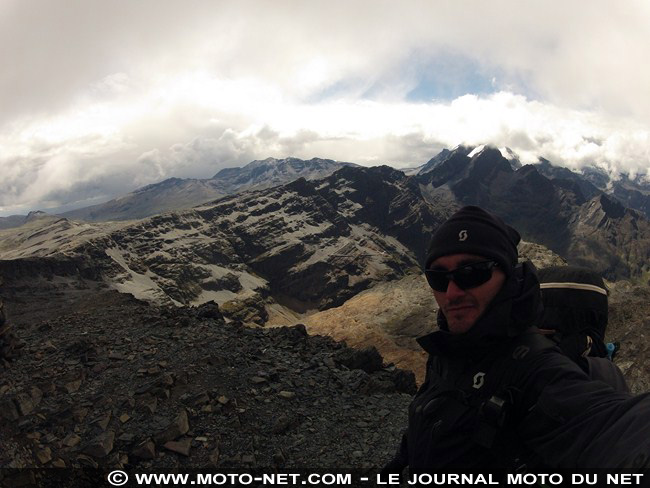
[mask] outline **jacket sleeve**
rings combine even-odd
[[[597,380],[602,381],[618,391],[630,393],[630,390],[624,377],[623,374],[616,364],[607,358],[597,357],[588,357],[586,358],[589,370],[589,375],[592,380]]]
[[[545,464],[553,467],[573,469],[586,468],[641,468],[650,465],[650,394],[633,396],[628,393],[616,391],[605,383],[591,380],[577,365],[554,349],[548,349],[535,356],[526,370],[533,372],[520,379],[523,410],[518,429],[520,437],[524,444],[538,455]]]

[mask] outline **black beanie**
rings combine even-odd
[[[495,260],[507,276],[511,275],[517,263],[518,257],[517,245],[521,239],[519,233],[514,229],[506,224],[499,218],[476,206],[467,206],[460,209],[438,228],[434,234],[428,249],[425,269],[429,268],[432,262],[439,257],[454,254],[473,254]]]

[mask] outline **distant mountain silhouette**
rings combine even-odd
[[[190,179],[172,178],[138,189],[133,192],[105,203],[66,212],[61,215],[67,218],[91,221],[125,220],[140,219],[165,212],[184,209],[231,194],[251,189],[262,189],[287,183],[301,177],[312,179],[322,178],[351,163],[342,163],[330,160],[316,158],[306,161],[295,158],[278,159],[269,158],[259,161],[254,161],[243,167],[223,169],[210,179]]]

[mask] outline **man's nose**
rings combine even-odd
[[[453,299],[464,295],[465,291],[460,288],[454,281],[450,280],[449,281],[448,287],[446,292],[446,296],[448,300],[453,300]]]

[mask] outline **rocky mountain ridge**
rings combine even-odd
[[[615,198],[626,207],[640,211],[644,213],[646,217],[650,217],[650,175],[646,174],[638,174],[633,177],[625,173],[619,174],[616,178],[612,178],[601,170],[592,168],[587,168],[582,171],[582,175],[601,190],[611,196]]]
[[[591,266],[610,279],[631,278],[647,279],[650,256],[650,222],[641,212],[627,208],[583,179],[565,169],[552,168],[547,164],[514,167],[497,148],[486,146],[480,151],[469,152],[464,147],[442,154],[428,170],[413,177],[419,183],[423,195],[430,200],[445,198],[450,199],[459,205],[476,204],[494,212],[520,231],[525,239],[542,244],[567,259],[570,263]]]
[[[263,189],[288,183],[301,177],[311,180],[325,177],[344,166],[349,166],[354,164],[318,158],[314,158],[308,161],[292,158],[279,159],[269,158],[263,160],[256,160],[242,167],[227,168],[220,171],[209,179],[190,179],[172,178],[140,188],[129,194],[105,203],[63,213],[63,217],[88,221],[130,220],[143,218],[169,211],[177,211],[228,195],[248,190]]]
[[[453,208],[434,208],[419,196],[419,190],[400,172],[387,167],[375,168],[344,168],[328,178],[314,182],[300,179],[288,185],[229,197],[188,211],[158,216],[132,224],[115,224],[114,230],[98,236],[92,233],[97,227],[90,224],[80,232],[52,232],[47,236],[53,244],[49,249],[38,246],[36,240],[45,230],[29,233],[16,250],[5,250],[3,257],[20,258],[22,265],[15,259],[0,262],[9,283],[28,268],[28,261],[49,257],[55,262],[72,261],[71,269],[94,270],[119,290],[132,293],[139,298],[190,304],[199,304],[213,299],[221,304],[231,299],[248,298],[251,292],[263,300],[271,296],[278,301],[289,301],[297,309],[322,308],[338,304],[376,282],[393,279],[416,267],[422,256],[422,237],[450,213]],[[76,230],[80,224],[67,223]]]
[[[644,214],[646,218],[650,218],[650,180],[647,174],[638,174],[631,178],[627,174],[611,175],[600,168],[595,166],[587,166],[577,172],[565,167],[555,164],[541,156],[535,166],[539,172],[559,185],[579,190],[587,200],[604,193],[630,209],[637,210]],[[452,150],[444,149],[422,166],[411,169],[409,174],[423,175],[446,163],[448,168],[454,166],[453,161],[458,161],[459,167],[464,167],[463,157],[472,158],[486,149],[498,151],[504,159],[508,161],[514,172],[523,166],[518,155],[508,147],[497,147],[488,144],[475,147],[462,145],[458,146]],[[443,181],[449,178],[442,175]],[[451,163],[446,162],[451,159]]]

